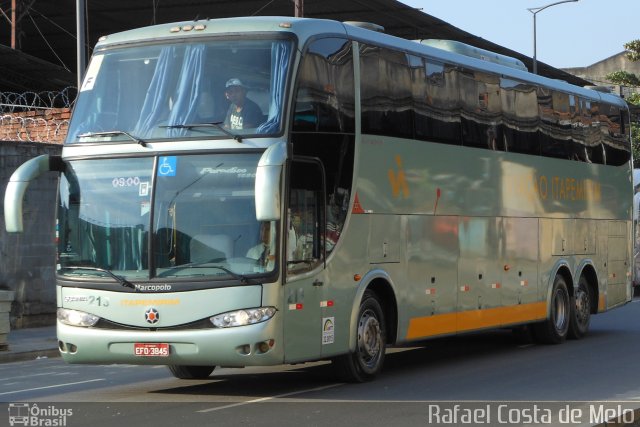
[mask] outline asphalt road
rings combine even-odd
[[[10,415],[29,413],[41,425],[92,426],[137,425],[169,426],[192,425],[317,425],[321,426],[386,425],[593,425],[613,415],[632,416],[631,409],[640,407],[640,375],[635,371],[640,355],[640,301],[636,300],[624,307],[592,318],[591,331],[587,338],[555,346],[536,345],[518,340],[507,330],[429,341],[421,347],[390,350],[382,373],[376,381],[364,384],[343,384],[332,380],[330,365],[323,363],[263,368],[217,369],[208,380],[177,380],[163,367],[119,365],[97,366],[67,365],[59,358],[0,365],[0,401],[7,410],[0,409],[0,427]]]

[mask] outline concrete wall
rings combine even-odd
[[[49,172],[34,181],[27,191],[23,208],[25,233],[7,233],[5,229],[4,212],[0,207],[0,289],[15,291],[15,296],[10,315],[12,329],[37,326],[52,325],[55,321],[56,300],[55,289],[55,252],[54,237],[57,173]],[[8,179],[18,166],[30,159],[42,154],[56,155],[61,153],[62,145],[28,142],[0,141],[0,189],[3,200]]]
[[[628,59],[625,52],[621,52],[617,54],[586,67],[566,68],[563,70],[571,74],[592,82],[597,85],[605,86],[609,86],[614,93],[624,96],[628,96],[631,92],[637,92],[637,88],[620,87],[609,82],[605,77],[612,72],[623,70],[640,76],[640,61],[634,62]]]

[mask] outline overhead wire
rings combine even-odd
[[[267,3],[252,14],[248,16],[254,16],[261,12],[263,10],[270,5],[276,1],[274,0],[272,0],[268,2]]]
[[[10,24],[12,23],[10,18],[7,15],[2,8],[0,8],[0,12],[6,19]]]
[[[34,19],[28,11],[26,15],[30,18],[34,26],[42,38],[53,54],[67,71],[71,72],[71,71],[61,59],[55,51],[41,31]]]
[[[48,17],[32,7],[28,8],[36,13],[41,17],[65,33],[69,35],[73,38],[75,39],[76,35],[72,33],[49,18]]]
[[[63,67],[67,70],[70,71],[68,67],[63,63],[61,59],[56,53],[53,48],[48,42],[38,27],[30,13],[31,10],[40,16],[42,18],[60,30],[64,33],[77,40],[77,35],[69,31],[51,19],[41,12],[37,10],[30,5],[27,5],[27,13],[34,24],[34,25],[49,47],[58,60],[62,63]],[[85,49],[91,50],[89,43],[85,43]],[[87,35],[86,40],[89,40],[88,35]],[[153,1],[159,2],[159,0],[155,0]],[[88,33],[88,24],[87,26],[87,33]]]

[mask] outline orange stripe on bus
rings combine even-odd
[[[606,295],[602,293],[599,295],[598,310],[599,311],[606,311]]]
[[[477,310],[472,310],[455,313],[449,313],[423,317],[418,317],[410,319],[407,335],[407,339],[412,339],[480,329],[520,323],[529,321],[540,320],[546,318],[547,312],[546,302],[535,303]]]

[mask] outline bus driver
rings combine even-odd
[[[225,119],[224,126],[231,130],[238,130],[257,127],[262,119],[262,114],[261,110],[257,104],[246,97],[247,92],[247,88],[238,78],[232,78],[226,82],[226,87],[225,96],[231,102]]]

